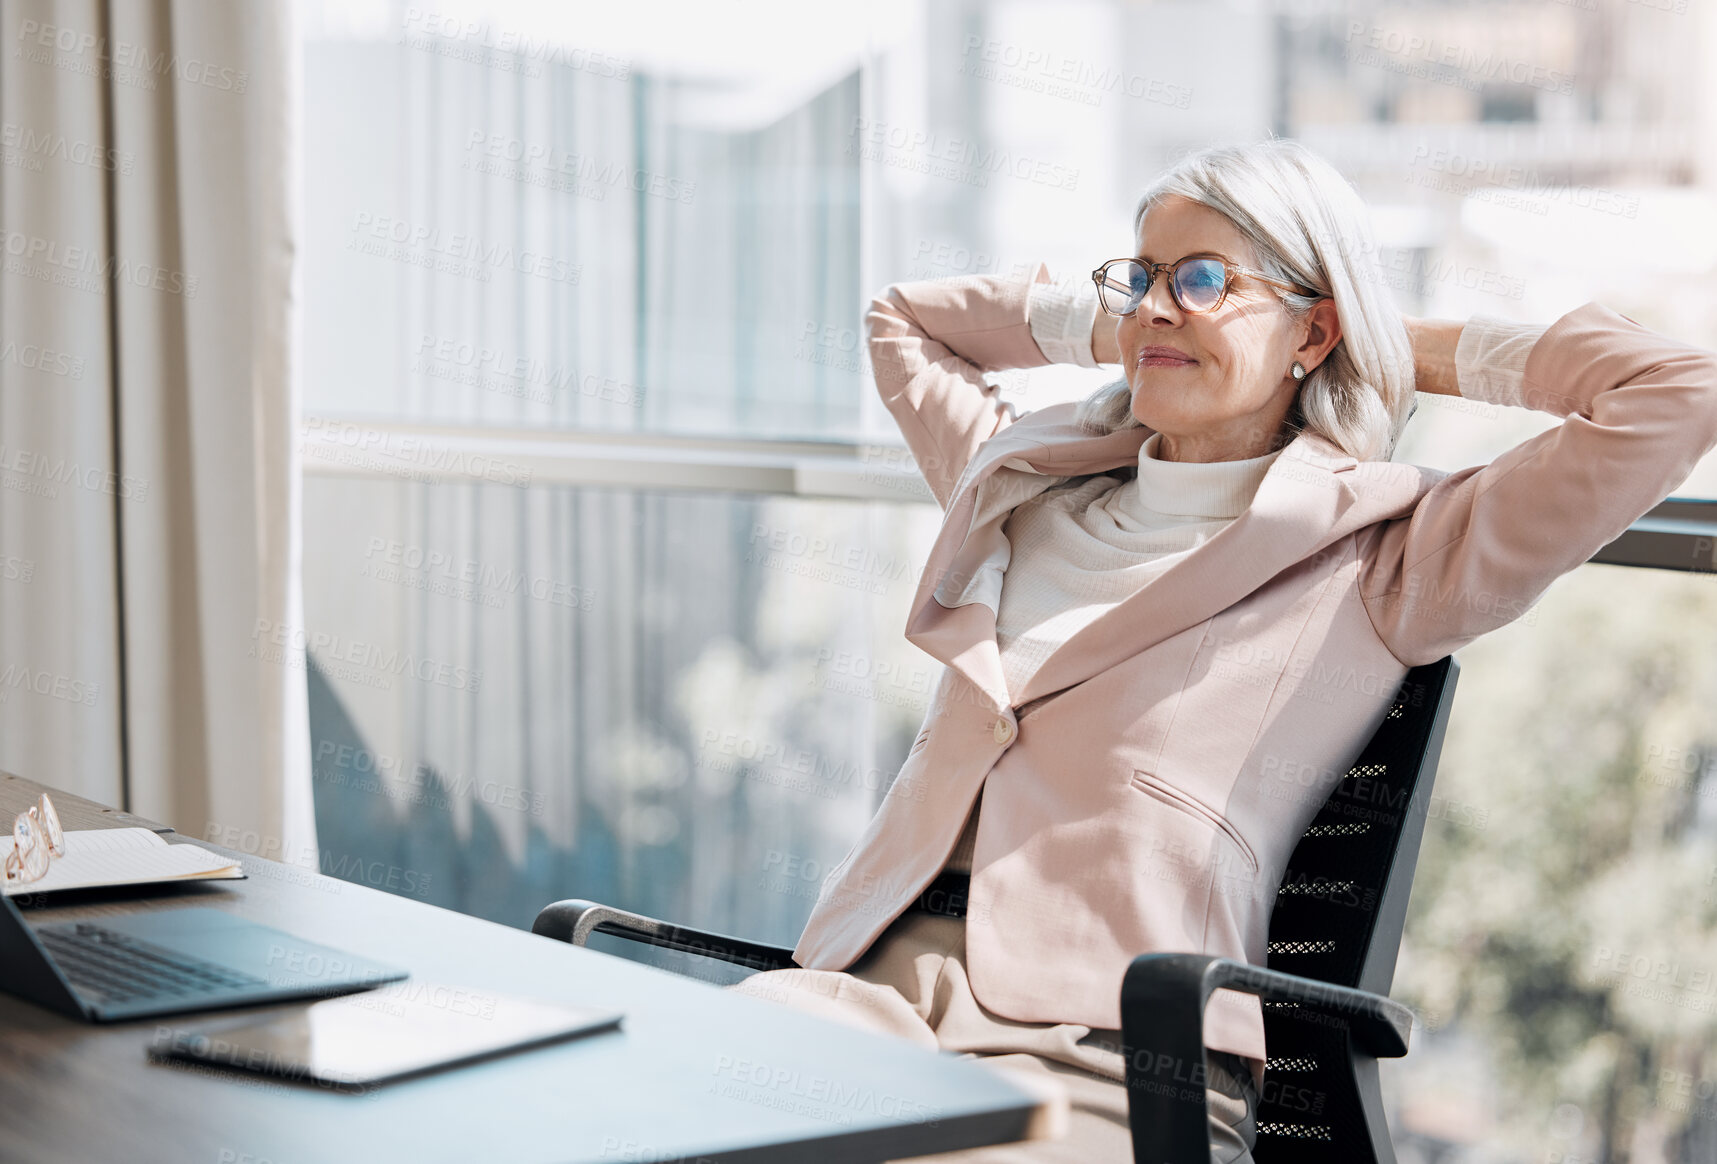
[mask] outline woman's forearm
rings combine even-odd
[[[1117,332],[1120,319],[1099,309],[1094,320],[1091,341],[1093,357],[1098,364],[1118,364],[1121,359],[1118,343]]]
[[[1404,316],[1414,355],[1415,388],[1420,392],[1460,397],[1457,373],[1456,354],[1464,324],[1459,321],[1420,318]]]

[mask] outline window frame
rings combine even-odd
[[[753,438],[580,430],[516,429],[362,421],[312,415],[301,425],[302,472],[307,476],[408,479],[421,482],[493,483],[494,479],[472,464],[472,456],[509,465],[526,483],[672,491],[745,493],[803,498],[935,504],[904,443],[835,438],[823,439]],[[1591,563],[1717,574],[1717,500],[1671,496],[1634,521],[1624,533],[1592,556]]]

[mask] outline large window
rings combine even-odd
[[[670,492],[562,486],[455,485],[314,477],[306,486],[306,525],[317,531],[307,579],[313,633],[311,703],[319,832],[328,852],[364,854],[372,869],[400,869],[423,899],[523,927],[545,903],[579,895],[792,945],[827,871],[879,805],[927,710],[936,666],[899,635],[917,578],[912,552],[935,533],[934,507],[713,492]]]
[[[317,821],[334,872],[520,927],[556,897],[578,896],[779,944],[793,944],[826,874],[868,821],[914,736],[938,667],[902,638],[903,618],[939,518],[875,395],[861,332],[867,297],[891,281],[1031,270],[1073,280],[1128,248],[1136,192],[1181,151],[1269,130],[1302,138],[1348,173],[1375,213],[1381,270],[1405,312],[1459,320],[1476,311],[1545,323],[1592,298],[1681,339],[1717,345],[1711,106],[1696,80],[1717,20],[1670,4],[900,0],[883,6],[327,3],[304,7],[305,564]],[[1461,652],[1464,667],[1395,991],[1423,1014],[1413,1057],[1384,1069],[1402,1160],[1711,1160],[1717,1119],[1709,985],[1717,971],[1711,578],[1592,564],[1561,580],[1525,618]],[[1397,458],[1448,469],[1481,462],[1554,422],[1546,415],[1426,398]],[[1054,367],[1001,378],[1021,411],[1091,391],[1104,372]],[[1717,498],[1717,465],[1705,464],[1678,493]]]

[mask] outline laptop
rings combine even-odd
[[[96,920],[30,926],[12,900],[0,894],[0,990],[86,1022],[104,1022],[253,1005],[349,993],[408,978],[409,972],[331,948],[207,907],[178,908]]]

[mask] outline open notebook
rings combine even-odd
[[[169,844],[149,828],[126,828],[66,831],[66,855],[53,858],[43,879],[3,888],[8,896],[71,889],[141,884],[171,881],[244,878],[245,874],[236,862],[193,844]],[[14,844],[9,836],[0,836],[0,862]]]

